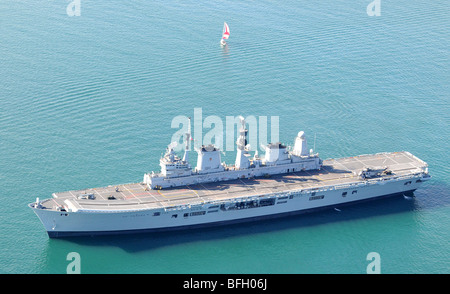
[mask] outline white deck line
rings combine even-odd
[[[91,189],[95,192],[94,193],[98,194],[103,200],[106,200],[95,188]]]
[[[149,191],[145,189],[147,189],[147,185],[146,188],[143,188],[144,193],[145,192],[149,192],[148,195],[148,196],[153,198],[157,204],[158,201],[159,203],[158,199]]]
[[[359,159],[358,157],[355,157],[356,160],[363,165],[363,167],[367,165],[368,164],[366,164],[360,160]]]
[[[131,192],[131,195],[135,198],[141,203],[142,203],[142,200],[134,195],[135,194],[124,185],[122,185],[130,194]],[[120,192],[124,195],[124,194],[121,190]],[[118,187],[120,187],[119,185]]]
[[[239,178],[240,182],[244,184],[244,187],[248,190],[255,190],[256,192],[256,188],[251,187],[248,185],[243,181],[241,180],[243,179]]]
[[[196,193],[195,189],[190,188],[187,184],[186,186],[187,188],[194,193],[195,193],[196,196],[204,202],[205,202],[203,198],[199,196],[197,192]],[[205,189],[209,191],[207,188],[202,185]]]
[[[349,168],[339,161],[335,159],[334,158],[334,162],[339,165],[343,167],[345,171],[346,170],[350,172],[354,172],[353,171],[349,169]]]
[[[210,195],[214,195],[214,192],[213,192],[208,189],[201,183],[198,184],[203,187]],[[191,188],[190,188],[187,184],[186,187],[187,187],[191,190],[195,190]],[[198,196],[198,195],[196,192],[197,196]]]
[[[387,159],[391,159],[393,161],[397,164],[401,164],[399,163],[395,160],[393,156],[392,157],[388,157],[386,153],[383,153],[383,154]]]

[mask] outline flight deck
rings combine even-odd
[[[233,199],[242,199],[266,195],[281,192],[297,190],[317,190],[332,186],[349,185],[357,185],[367,181],[382,180],[420,172],[427,164],[408,152],[394,152],[324,160],[321,170],[297,171],[265,177],[242,178],[220,182],[195,184],[171,188],[157,189],[150,189],[146,183],[135,183],[116,185],[72,191],[53,193],[53,198],[41,202],[42,209],[56,210],[60,209],[69,210],[103,211],[108,212],[163,208],[168,209],[179,206],[204,204],[218,202]],[[387,167],[390,173],[369,179],[362,179],[357,173],[367,167]]]

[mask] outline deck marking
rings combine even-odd
[[[124,187],[127,191],[131,193],[131,195],[135,198],[141,203],[142,203],[142,200],[135,196],[133,192],[128,189],[125,185],[121,186]],[[120,191],[123,195],[123,192],[119,190],[119,193]],[[119,185],[118,187],[120,187]]]
[[[149,193],[150,196],[154,198],[156,202],[160,202],[159,201],[153,194]]]
[[[162,202],[162,200],[167,201],[165,202],[170,203],[170,199],[166,197],[161,193],[159,189],[157,190],[156,191],[163,197],[167,199],[162,199],[158,201]]]
[[[153,195],[151,191],[153,189],[149,189],[147,185],[146,184],[145,189],[142,185],[141,187],[144,191],[146,193],[150,196],[154,198],[156,202],[160,201]]]
[[[340,165],[346,170],[350,172],[354,172],[351,170],[342,163],[339,161],[335,159],[333,159],[335,163],[336,163]]]
[[[196,191],[197,190],[190,188],[187,184],[186,187],[197,195],[197,198],[201,199],[204,203],[206,201],[201,197],[199,195]],[[209,191],[208,188],[207,190]]]
[[[60,206],[60,204],[58,204],[54,198],[50,199],[57,205],[55,206]]]
[[[312,177],[316,177],[317,178],[321,181],[326,181],[324,180],[320,177],[317,175],[310,174],[309,172],[305,171],[306,173]]]
[[[94,193],[98,194],[103,200],[106,200],[98,191],[97,192],[95,188],[93,188]]]
[[[247,188],[247,190],[255,190],[256,191],[256,189],[255,189],[252,187],[251,187],[248,185],[243,181],[242,180],[240,177],[239,180],[243,183],[245,188]]]
[[[188,198],[192,198],[195,196],[191,194],[192,195],[186,194],[176,194],[173,196],[167,196],[163,194],[160,190],[157,190],[159,194],[163,197],[167,199],[172,199],[177,200],[176,198],[186,197],[187,196]],[[182,200],[184,199],[179,199]],[[195,192],[194,194],[196,194]],[[192,190],[191,191],[192,193]]]
[[[363,165],[364,168],[366,165],[366,164],[361,161],[356,157],[354,158]]]
[[[400,163],[396,161],[393,157],[388,157],[387,154],[384,154],[385,157],[392,160],[393,161],[397,164],[401,164]]]
[[[121,193],[125,199],[129,199],[129,197],[126,197],[124,193],[123,192],[119,190],[118,194],[119,193]],[[116,193],[117,193],[117,192],[116,191]]]
[[[199,183],[197,183],[205,189],[205,190],[211,194],[215,194],[213,192],[206,188],[203,184]],[[197,192],[196,194],[198,195]],[[189,189],[191,189],[190,187]]]

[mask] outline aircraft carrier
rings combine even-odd
[[[198,154],[197,167],[191,168],[189,161],[189,149],[190,131],[186,135],[186,146],[183,158],[178,157],[171,143],[160,160],[161,173],[145,173],[142,182],[54,193],[51,198],[40,201],[38,197],[30,206],[40,219],[50,237],[58,237],[128,233],[187,229],[270,218],[328,208],[336,208],[340,205],[394,195],[410,195],[425,181],[430,179],[427,164],[407,151],[354,156],[345,158],[321,160],[313,150],[308,150],[305,134],[299,131],[292,150],[279,142],[268,144],[265,149],[265,155],[261,158],[256,151],[252,158],[248,147],[246,124],[242,117],[235,164],[230,166],[220,162],[220,150],[214,145],[202,146],[196,150]]]

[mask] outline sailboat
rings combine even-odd
[[[221,45],[224,46],[227,44],[225,40],[229,38],[230,34],[229,26],[228,26],[226,22],[224,22],[223,32],[221,41],[220,42]]]

